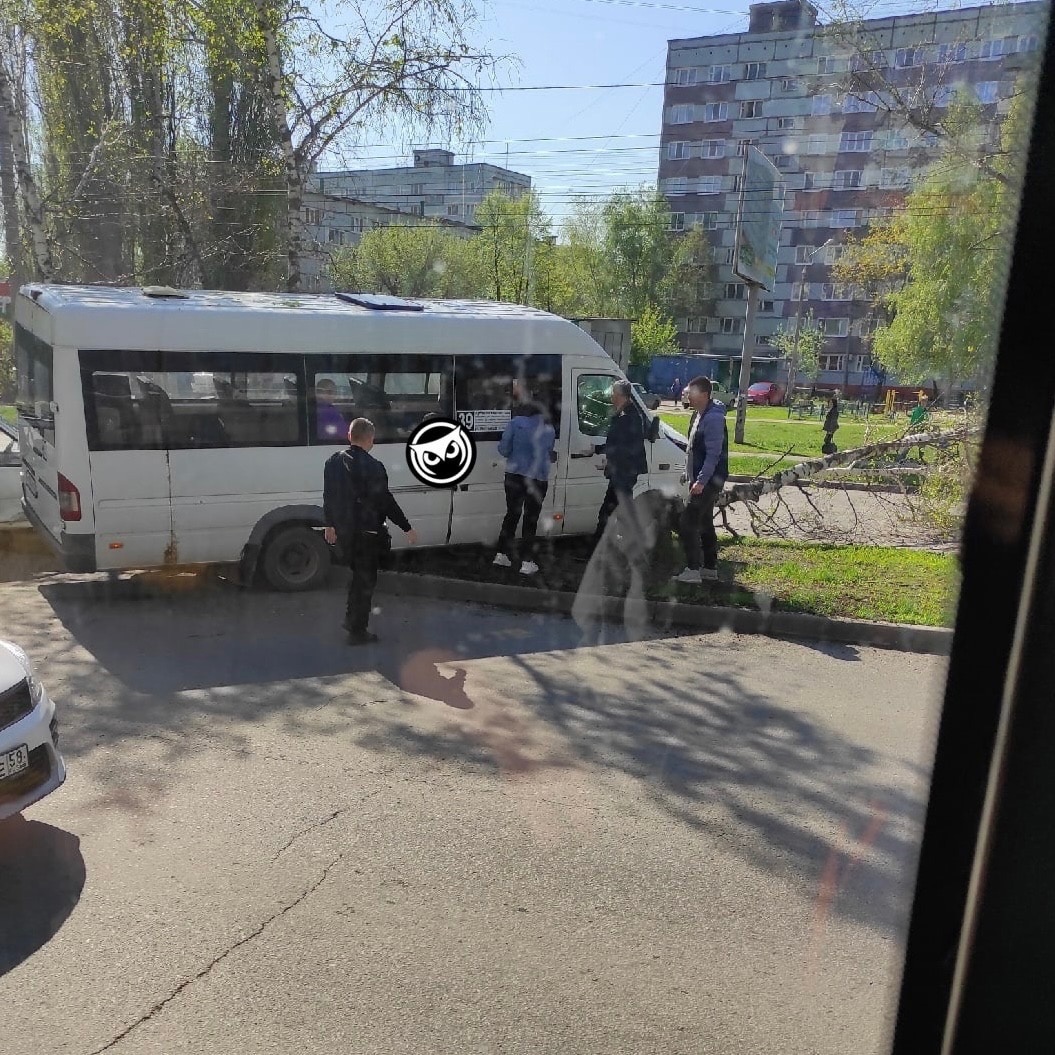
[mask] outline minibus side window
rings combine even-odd
[[[15,347],[18,408],[23,417],[33,425],[53,433],[54,418],[51,406],[54,399],[53,374],[53,350],[51,346],[31,333],[21,325],[15,325]]]

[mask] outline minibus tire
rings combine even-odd
[[[331,563],[329,548],[319,533],[305,525],[291,525],[276,530],[266,542],[261,563],[264,578],[272,589],[283,592],[300,592],[320,587],[327,579]]]

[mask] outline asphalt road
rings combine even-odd
[[[335,590],[300,596],[247,593],[192,577],[117,584],[59,576],[0,586],[2,632],[26,645],[59,705],[70,776],[64,789],[0,830],[0,1034],[5,1055],[204,1052],[249,1053],[737,1053],[873,1053],[885,1047],[920,828],[943,661],[929,657],[721,635],[666,637],[585,647],[571,620],[380,597],[382,646],[349,650],[336,626],[343,598]]]

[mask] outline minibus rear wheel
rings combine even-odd
[[[298,592],[312,589],[322,585],[328,576],[331,562],[329,549],[321,535],[306,525],[291,525],[277,530],[266,542],[262,559],[262,569],[265,579],[273,589],[284,592]]]

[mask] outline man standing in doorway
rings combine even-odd
[[[677,582],[693,584],[708,580],[717,580],[718,543],[714,522],[714,507],[728,477],[728,434],[725,420],[726,406],[711,398],[712,384],[707,377],[696,377],[687,386],[688,399],[693,411],[689,429],[687,481],[690,485],[689,497],[682,515],[679,533],[686,559],[687,568],[674,578]]]
[[[339,544],[351,570],[344,627],[347,632],[349,644],[363,644],[377,641],[377,636],[367,630],[380,558],[391,546],[385,521],[390,520],[405,532],[411,546],[417,542],[417,535],[389,489],[387,473],[383,465],[369,453],[374,445],[375,427],[367,418],[356,418],[348,429],[349,449],[332,454],[324,466],[324,538],[329,545]]]
[[[633,403],[631,383],[624,381],[618,381],[613,384],[611,397],[614,413],[604,444],[597,447],[597,451],[606,456],[605,473],[608,480],[608,487],[600,509],[594,539],[594,545],[600,542],[609,518],[618,506],[629,511],[633,498],[633,493],[638,477],[648,472],[645,444],[644,424],[640,413]]]

